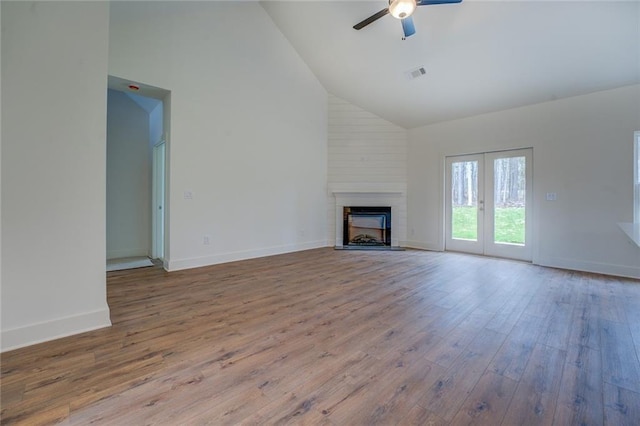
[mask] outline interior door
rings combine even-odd
[[[446,161],[447,178],[446,183],[446,249],[450,250],[531,261],[532,255],[532,149],[522,149],[463,156],[448,157]]]
[[[157,259],[164,259],[164,237],[165,207],[165,173],[166,151],[166,145],[164,140],[153,147],[152,176],[153,174],[152,185],[152,200],[153,206],[152,229],[152,258]]]

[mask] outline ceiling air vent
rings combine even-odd
[[[413,69],[405,72],[405,75],[409,81],[423,76],[426,75],[426,71],[424,67],[418,67],[420,68]]]

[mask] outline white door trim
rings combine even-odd
[[[506,150],[466,155],[453,155],[445,157],[445,214],[444,218],[445,240],[444,250],[463,252],[528,261],[532,261],[533,251],[533,153],[532,148],[522,148],[520,149]],[[494,196],[494,161],[499,158],[525,157],[526,164],[525,171],[525,244],[495,243],[494,238],[495,225]],[[476,161],[478,165],[477,180],[477,240],[470,240],[453,238],[452,227],[452,164],[458,162],[466,162]]]

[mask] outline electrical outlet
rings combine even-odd
[[[185,190],[184,193],[184,199],[189,200],[193,199],[193,192],[189,190]]]
[[[203,238],[203,245],[210,245],[210,236],[208,235],[204,235]]]
[[[546,193],[546,200],[549,201],[556,201],[557,199],[557,193],[553,192],[548,192],[550,193]]]

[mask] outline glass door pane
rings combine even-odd
[[[526,158],[522,156],[504,158],[498,158],[494,160],[494,206],[494,233],[493,237],[495,243],[525,245],[526,180]]]
[[[451,227],[453,239],[458,239],[478,241],[478,161],[458,161],[451,164],[451,204],[452,220]]]

